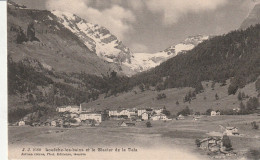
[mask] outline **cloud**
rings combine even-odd
[[[131,28],[131,23],[135,22],[135,17],[133,13],[131,11],[119,6],[120,5],[112,5],[111,7],[101,10],[94,8],[89,6],[90,1],[88,0],[73,0],[73,2],[70,0],[48,0],[46,3],[46,8],[49,10],[58,10],[63,11],[70,12],[79,16],[83,18],[92,23],[97,24],[103,26],[107,28],[114,34],[122,40],[123,38],[124,40],[124,35],[130,31],[131,31],[132,27]]]
[[[163,15],[163,20],[164,24],[169,25],[173,24],[178,22],[179,18],[183,15],[190,13],[198,13],[202,11],[214,10],[218,7],[223,5],[227,3],[228,0],[159,0],[161,1],[155,0],[147,0],[146,2],[147,8],[151,11],[155,13],[162,13]]]
[[[130,45],[131,50],[136,53],[141,53],[141,52],[145,53],[149,51],[148,47],[142,44],[138,43],[134,43]]]
[[[130,7],[136,10],[139,10],[143,8],[144,6],[144,4],[143,0],[129,0],[127,1],[126,1]]]

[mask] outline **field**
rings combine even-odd
[[[42,148],[51,147],[63,147],[103,148],[129,148],[129,147],[137,149],[137,152],[132,151],[120,154],[112,154],[116,160],[118,157],[123,156],[129,159],[135,159],[141,156],[147,155],[141,159],[158,159],[162,157],[165,159],[218,159],[215,157],[209,157],[206,151],[200,149],[195,146],[195,138],[203,139],[213,133],[221,132],[219,125],[226,126],[233,126],[238,127],[240,136],[231,136],[230,138],[234,151],[237,155],[229,157],[222,156],[218,158],[223,159],[240,159],[244,157],[251,158],[248,150],[260,150],[260,130],[253,130],[250,123],[255,120],[259,126],[260,122],[260,117],[256,115],[249,115],[245,116],[225,116],[209,117],[205,116],[196,121],[192,120],[192,117],[188,117],[184,120],[174,120],[165,122],[159,121],[151,121],[152,125],[152,128],[147,128],[144,122],[136,122],[136,126],[132,127],[120,127],[116,124],[121,121],[103,121],[100,126],[90,127],[66,128],[44,127],[28,127],[30,126],[19,127],[9,126],[9,158],[20,158],[22,147],[38,147]],[[86,154],[89,159],[112,159],[107,157],[108,151],[104,151],[102,152]],[[22,158],[30,158],[30,156]]]

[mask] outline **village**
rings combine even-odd
[[[11,125],[14,126],[31,126],[35,127],[40,126],[47,126],[69,128],[74,127],[78,127],[84,125],[95,126],[99,126],[102,122],[111,120],[120,122],[117,125],[122,127],[135,126],[135,123],[138,122],[145,121],[150,123],[150,121],[162,121],[183,120],[192,117],[192,121],[196,121],[200,120],[203,115],[197,115],[196,113],[192,115],[186,115],[180,114],[176,117],[173,117],[165,107],[161,108],[160,107],[156,108],[151,108],[147,107],[139,108],[140,109],[134,108],[128,109],[119,107],[118,109],[114,109],[110,110],[107,109],[103,110],[98,110],[84,106],[80,104],[79,106],[75,105],[61,106],[56,108],[57,116],[48,119],[44,122],[32,122],[30,115],[25,116],[19,121]],[[209,116],[219,116],[221,115],[220,111],[216,111],[212,110]]]
[[[133,122],[147,121],[151,121],[149,120],[156,121],[160,120],[165,121],[173,120],[164,114],[165,108],[149,108],[135,109],[137,108],[127,109],[121,108],[113,110],[100,110],[98,111],[84,107],[80,106],[72,105],[67,106],[61,106],[56,108],[56,112],[57,112],[59,116],[45,121],[40,123],[36,122],[30,122],[30,117],[26,116],[14,125],[23,126],[27,125],[34,126],[45,126],[62,127],[66,128],[71,127],[77,127],[83,125],[98,126],[104,121],[115,120],[122,121],[121,126],[133,126],[136,124]]]

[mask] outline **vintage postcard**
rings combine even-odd
[[[254,0],[8,0],[6,4],[7,30],[8,106],[8,160],[15,160],[75,160],[79,159],[90,160],[196,160],[202,159],[227,160],[260,160],[260,17],[260,1]]]

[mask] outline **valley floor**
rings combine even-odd
[[[243,158],[248,159],[253,157],[249,154],[248,150],[260,150],[260,130],[253,130],[250,123],[255,120],[258,125],[260,122],[260,117],[256,115],[245,115],[241,116],[221,116],[211,117],[205,116],[195,122],[192,117],[188,117],[184,120],[174,120],[165,122],[159,121],[151,121],[152,125],[152,128],[147,128],[145,124],[147,122],[136,122],[136,126],[132,127],[119,127],[118,124],[121,121],[105,121],[101,123],[101,125],[95,127],[83,126],[75,128],[35,127],[26,126],[20,127],[9,126],[9,159],[19,158],[20,159],[32,159],[32,156],[27,155],[21,156],[22,153],[36,153],[31,151],[25,152],[22,151],[23,148],[27,149],[40,148],[43,150],[46,148],[80,148],[84,149],[91,148],[102,148],[105,150],[101,152],[84,152],[87,154],[81,157],[73,155],[64,157],[67,159],[69,158],[74,159],[78,158],[85,159],[148,159],[152,160],[155,159],[239,159]],[[203,139],[214,133],[221,132],[221,129],[219,125],[225,126],[234,126],[238,128],[240,135],[238,136],[230,136],[231,142],[236,155],[230,156],[219,155],[217,156],[211,156],[207,155],[207,151],[197,148],[195,144],[195,139]],[[49,156],[48,158],[45,152],[45,156],[42,156],[38,159],[48,159],[57,158],[64,159],[62,156],[55,157]],[[126,148],[127,152],[116,152],[114,148]],[[113,149],[113,151],[109,153],[109,149]],[[131,150],[127,151],[129,147]]]

